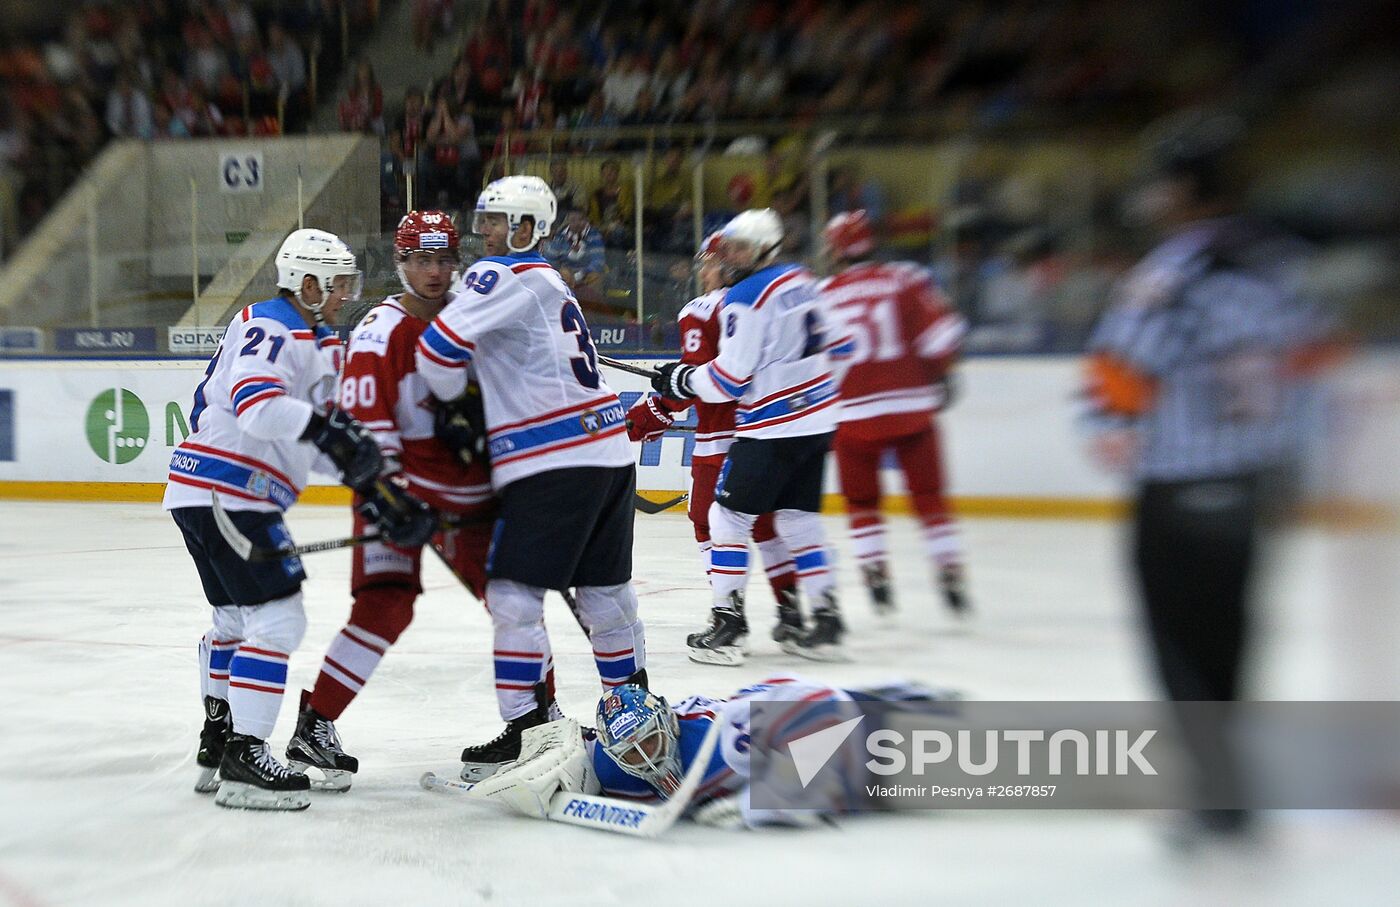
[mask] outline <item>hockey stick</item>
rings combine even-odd
[[[671,500],[662,502],[653,502],[634,492],[634,509],[649,515],[660,513],[687,501],[689,494],[683,494]]]
[[[686,811],[705,774],[714,751],[718,744],[721,725],[717,720],[710,725],[692,764],[676,793],[658,805],[616,799],[603,796],[563,791],[556,792],[550,800],[548,820],[636,837],[655,838],[667,831]],[[420,779],[420,786],[431,791],[466,793],[475,785],[459,781],[439,778],[432,772],[426,772]]]
[[[217,528],[227,544],[242,559],[249,562],[267,562],[356,546],[381,540],[381,535],[374,533],[280,548],[270,548],[256,545],[238,529],[222,506],[215,491],[211,490],[212,511]],[[475,520],[444,519],[439,528],[443,530],[456,529]]]
[[[597,355],[597,360],[603,364],[621,371],[648,378],[655,378],[658,374],[655,370],[633,365],[630,363],[601,355]]]

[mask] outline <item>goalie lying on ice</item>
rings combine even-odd
[[[914,683],[894,683],[875,689],[849,690],[793,676],[777,676],[745,688],[725,700],[694,695],[672,706],[662,697],[636,684],[621,685],[599,700],[596,732],[580,729],[576,721],[566,718],[525,732],[520,759],[471,788],[471,796],[503,802],[524,815],[541,818],[549,816],[551,799],[558,792],[600,794],[623,801],[663,802],[681,787],[681,779],[690,771],[711,724],[720,723],[719,741],[685,815],[703,824],[734,829],[764,825],[811,825],[838,809],[757,809],[750,803],[750,754],[755,746],[772,746],[859,714],[856,703],[862,700],[925,701],[958,698],[953,693],[933,691]],[[801,728],[781,724],[764,729],[765,739],[754,741],[749,708],[754,701],[803,703]],[[859,763],[851,763],[854,768],[829,782],[849,788],[859,787]],[[842,803],[842,793],[833,789],[823,802]]]

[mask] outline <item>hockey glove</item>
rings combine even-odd
[[[485,418],[479,384],[469,383],[464,395],[453,401],[437,401],[434,418],[434,433],[467,467],[474,463],[489,464]]]
[[[523,731],[520,757],[469,790],[469,796],[500,802],[523,815],[535,818],[547,818],[550,812],[550,799],[559,791],[595,794],[601,791],[577,720],[565,718]]]
[[[365,427],[343,410],[332,408],[325,417],[314,412],[299,440],[310,441],[319,449],[341,470],[343,483],[356,491],[361,491],[375,481],[382,469],[383,459],[378,443]]]
[[[627,429],[629,438],[633,441],[653,441],[661,438],[674,422],[675,416],[660,406],[656,397],[648,396],[636,403],[627,413]]]
[[[374,481],[370,487],[361,492],[361,498],[355,508],[365,519],[378,527],[382,538],[393,545],[406,548],[417,548],[429,543],[439,527],[439,519],[435,511],[408,491],[406,480],[399,474]]]
[[[652,379],[652,385],[658,394],[668,399],[682,401],[691,399],[696,396],[690,384],[690,377],[696,367],[678,362],[669,362],[658,367],[657,373]]]

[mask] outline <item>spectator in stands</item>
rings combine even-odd
[[[685,254],[692,242],[691,231],[692,199],[693,191],[691,174],[684,168],[685,152],[678,146],[672,146],[663,153],[660,166],[653,165],[644,201],[646,245],[657,250]]]
[[[30,146],[24,117],[6,94],[0,92],[0,261],[12,250],[18,239],[20,226],[19,203],[24,183],[21,168],[28,154]]]
[[[584,306],[597,306],[603,302],[603,285],[606,268],[602,235],[589,222],[583,211],[577,208],[570,208],[565,212],[563,224],[544,244],[543,254],[556,268],[565,282]]]
[[[202,24],[195,22],[187,30],[187,49],[185,55],[185,75],[190,84],[199,86],[209,93],[218,90],[225,76],[231,74],[226,49],[216,46],[208,29]]]
[[[446,91],[449,98],[460,109],[465,109],[470,104],[474,104],[476,99],[476,84],[472,74],[471,63],[465,55],[461,55],[456,60],[446,82],[441,89]]]
[[[479,85],[480,91],[479,103],[484,105],[498,103],[506,88],[507,74],[510,70],[510,52],[499,23],[489,19],[467,41],[463,52]]]
[[[422,169],[420,169],[421,145],[425,136],[427,124],[427,113],[424,106],[424,98],[422,90],[416,87],[411,87],[405,91],[403,110],[396,119],[389,137],[389,154],[392,159],[394,175],[400,180],[411,173],[416,181],[421,183]]]
[[[109,131],[114,137],[127,138],[150,139],[154,134],[154,124],[151,104],[145,93],[136,85],[132,70],[124,69],[118,74],[116,83],[107,96],[105,121]]]
[[[690,72],[681,67],[677,50],[674,46],[668,46],[659,56],[654,70],[648,81],[647,87],[651,92],[659,109],[668,113],[674,110],[685,93],[690,83]]]
[[[575,209],[582,211],[588,206],[588,196],[582,186],[570,176],[568,159],[561,155],[557,155],[550,160],[548,182],[555,195],[560,212]]]
[[[431,53],[440,30],[445,32],[451,28],[452,0],[411,0],[411,31],[414,49],[424,53]]]
[[[383,94],[369,59],[362,59],[358,63],[351,83],[338,105],[338,121],[341,131],[383,135],[385,130],[383,118]]]
[[[629,185],[621,181],[621,162],[615,158],[609,158],[600,165],[601,182],[591,195],[588,216],[590,221],[602,234],[605,245],[611,248],[626,248],[632,245],[632,224],[634,208],[633,191]]]
[[[883,191],[875,181],[862,180],[859,167],[853,160],[831,168],[829,179],[828,208],[832,214],[856,210],[864,210],[871,221],[877,225],[882,222],[885,212],[885,200]]]
[[[622,54],[609,66],[602,84],[602,90],[607,108],[621,118],[631,115],[635,109],[639,93],[646,87],[648,77],[638,57],[631,54]]]
[[[480,169],[480,151],[477,143],[473,118],[470,112],[459,108],[445,90],[440,91],[425,135],[431,159],[427,162],[429,178],[423,193],[424,199],[435,198],[437,207],[450,208],[478,184]]]
[[[644,129],[665,123],[665,118],[655,105],[654,97],[649,89],[643,88],[637,95],[636,101],[632,112],[621,119],[620,124],[623,128]],[[624,143],[628,147],[639,149],[647,147],[647,138],[635,135]]]
[[[281,25],[274,23],[267,28],[267,61],[277,81],[277,87],[287,105],[287,119],[293,129],[299,129],[307,113],[307,57],[301,51],[301,46]]]
[[[576,151],[591,152],[597,150],[611,150],[616,144],[615,139],[609,138],[608,130],[618,125],[618,117],[607,109],[604,94],[600,91],[595,91],[589,98],[585,108],[576,115],[571,127],[580,130],[599,130],[603,133],[578,138],[573,142]]]
[[[511,172],[514,165],[507,162],[523,157],[527,151],[526,133],[518,128],[514,111],[509,108],[502,110],[496,140],[490,158],[493,164],[500,163],[503,173]]]

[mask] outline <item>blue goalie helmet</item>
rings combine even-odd
[[[679,729],[678,718],[663,698],[636,684],[622,684],[600,700],[596,717],[599,741],[613,761],[626,773],[643,780],[667,798],[680,787],[681,766],[678,741]]]

